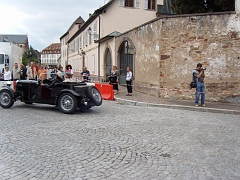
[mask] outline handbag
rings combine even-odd
[[[132,75],[131,80],[135,80],[135,77],[133,76]]]

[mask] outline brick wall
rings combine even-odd
[[[116,45],[118,49],[123,38],[129,38],[134,45],[135,49],[135,89],[140,91],[167,98],[186,99],[195,99],[194,90],[189,90],[188,87],[191,80],[192,72],[198,62],[202,63],[207,68],[205,81],[206,89],[206,99],[211,101],[234,102],[239,102],[240,90],[240,38],[239,34],[240,30],[240,15],[233,13],[216,13],[212,14],[199,14],[180,16],[163,17],[136,28],[124,34],[116,39]]]

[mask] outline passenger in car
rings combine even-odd
[[[39,85],[44,86],[48,88],[52,88],[56,83],[62,83],[63,81],[61,77],[62,76],[62,72],[58,71],[55,77],[55,79],[50,83],[52,84],[46,84],[42,83]]]
[[[67,73],[65,75],[65,80],[62,82],[73,82],[72,77],[71,79],[71,74]]]

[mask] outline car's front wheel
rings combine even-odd
[[[6,90],[2,90],[1,92],[0,90],[0,106],[3,108],[9,108],[13,106],[14,102],[13,98],[10,91]]]
[[[77,98],[73,95],[70,93],[66,93],[62,94],[59,98],[58,105],[59,108],[63,113],[70,114],[75,112],[77,108],[78,102]]]

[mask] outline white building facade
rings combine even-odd
[[[60,43],[54,43],[52,44],[43,50],[42,49],[41,56],[41,64],[44,64],[46,67],[55,66],[61,65],[60,59],[61,53],[61,47]]]

